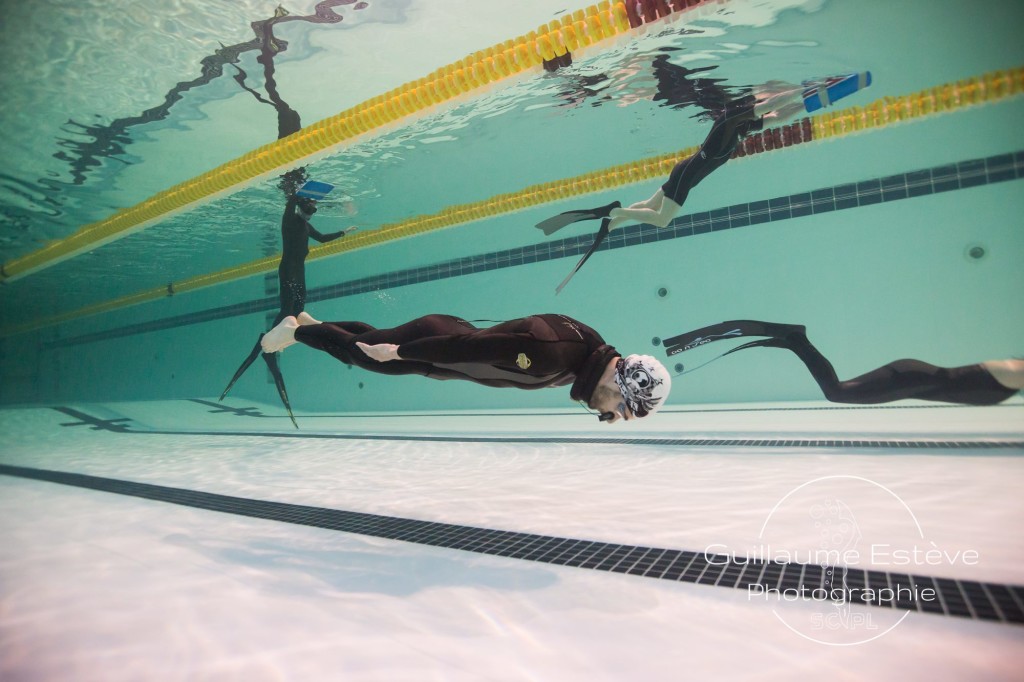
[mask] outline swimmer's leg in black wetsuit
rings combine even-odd
[[[761,121],[754,116],[755,97],[747,96],[729,104],[716,117],[711,130],[698,152],[676,164],[668,180],[657,193],[648,200],[623,207],[617,202],[591,209],[568,211],[538,223],[537,227],[549,235],[568,225],[579,221],[603,218],[610,219],[606,227],[602,223],[602,230],[615,230],[622,222],[633,221],[664,227],[675,217],[691,189],[730,158],[740,138],[747,133],[760,128]]]
[[[739,105],[717,117],[706,139],[697,153],[677,163],[666,182],[662,186],[663,196],[681,206],[685,201],[690,190],[698,184],[712,172],[726,163],[735,149],[741,136],[745,134],[760,121],[753,120],[753,96],[741,101]]]
[[[658,193],[646,201],[624,208],[618,208],[611,211],[612,219],[609,229],[614,229],[623,221],[635,221],[665,227],[675,216],[687,198],[691,189],[729,160],[741,137],[760,125],[760,121],[753,117],[754,97],[747,97],[729,106],[726,111],[717,116],[710,132],[697,153],[677,163]]]
[[[441,378],[447,373],[428,363],[406,360],[399,360],[383,363],[371,359],[357,346],[357,342],[369,345],[388,344],[402,345],[426,337],[463,335],[477,331],[476,327],[461,319],[447,315],[434,314],[421,317],[391,329],[378,329],[361,322],[326,322],[318,325],[300,326],[295,333],[295,339],[308,346],[328,353],[345,364],[354,365],[373,372],[392,375],[417,375]]]
[[[305,273],[304,262],[286,264],[283,259],[279,267],[279,312],[270,328],[275,326],[287,316],[296,316],[304,310],[306,294]]]
[[[899,360],[852,379],[840,381],[831,363],[814,347],[803,333],[796,332],[783,337],[754,342],[748,346],[764,346],[785,348],[796,354],[807,367],[829,401],[854,404],[877,404],[909,399],[973,405],[994,405],[1014,395],[1018,391],[1000,384],[983,365],[978,364],[952,368],[943,368],[913,359]]]

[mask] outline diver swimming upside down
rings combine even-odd
[[[803,111],[814,111],[871,84],[870,72],[839,76],[800,86],[774,81],[755,88],[753,93],[735,98],[715,81],[708,79],[693,80],[688,77],[697,71],[669,63],[667,55],[660,55],[653,61],[654,73],[658,79],[659,89],[654,99],[665,100],[670,104],[694,104],[705,108],[714,121],[712,127],[697,153],[678,161],[666,181],[650,198],[624,208],[618,200],[597,208],[567,211],[540,222],[535,226],[548,236],[573,223],[589,220],[602,220],[593,245],[556,289],[556,295],[582,267],[611,231],[628,222],[641,222],[664,228],[678,214],[692,189],[729,160],[741,138],[763,128],[765,120],[780,121]]]

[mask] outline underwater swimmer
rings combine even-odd
[[[332,242],[358,229],[354,226],[337,232],[322,234],[309,221],[317,211],[317,202],[310,198],[291,196],[287,203],[281,222],[282,255],[278,270],[279,280],[280,311],[272,326],[274,326],[285,317],[296,315],[303,310],[306,296],[305,269],[305,260],[309,252],[308,244],[310,237],[321,244]]]
[[[390,329],[377,329],[363,322],[319,322],[304,312],[296,317],[287,317],[261,338],[264,354],[276,353],[297,342],[327,353],[346,364],[377,373],[395,375],[417,375],[440,380],[463,380],[493,387],[508,387],[529,390],[570,385],[570,397],[597,411],[601,421],[612,422],[645,417],[660,410],[671,389],[671,377],[664,366],[651,356],[631,355],[624,357],[589,326],[564,315],[544,314],[506,321],[488,328],[478,328],[464,320],[448,315],[427,315]]]
[[[652,64],[659,86],[654,98],[675,106],[694,105],[706,109],[714,123],[697,153],[677,162],[667,180],[650,198],[625,207],[618,201],[596,208],[568,211],[544,220],[535,226],[549,236],[572,223],[598,219],[602,221],[592,246],[555,291],[559,293],[598,248],[610,231],[628,222],[639,222],[665,228],[679,212],[690,191],[709,175],[728,161],[742,137],[762,129],[766,119],[780,121],[797,113],[816,110],[871,84],[871,74],[867,72],[836,77],[800,86],[774,81],[759,87],[755,93],[735,98],[714,80],[689,78],[698,71],[672,64],[666,55],[659,55]]]

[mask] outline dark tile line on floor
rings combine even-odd
[[[1024,586],[898,573],[854,567],[778,561],[744,557],[743,562],[727,554],[639,546],[492,529],[252,499],[67,472],[13,466],[0,464],[0,475],[106,492],[212,511],[514,559],[672,581],[748,590],[748,594],[775,590],[808,600],[815,594],[824,595],[823,603],[844,601],[866,606],[1024,625]]]

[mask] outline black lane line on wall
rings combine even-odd
[[[67,408],[52,408],[79,417],[82,422],[62,424],[64,426],[93,425],[94,430],[101,429],[135,435],[160,435],[218,437],[255,437],[320,440],[354,440],[476,443],[543,444],[597,444],[646,445],[680,447],[737,447],[848,448],[881,448],[909,450],[1004,449],[1024,449],[1024,441],[904,440],[817,439],[697,438],[680,439],[589,437],[521,437],[384,435],[380,434],[328,434],[320,433],[221,431],[133,430],[125,425],[105,426],[112,420],[100,420]],[[129,418],[111,421],[131,421]]]
[[[780,221],[803,216],[848,209],[1024,178],[1024,150],[859,182],[830,187],[767,200],[738,204],[710,211],[678,216],[665,229],[647,225],[629,225],[609,235],[599,250],[613,249]],[[562,258],[581,255],[590,249],[594,235],[588,234],[452,260],[427,266],[396,271],[313,289],[307,293],[306,303],[310,303]],[[245,302],[42,343],[44,349],[81,344],[273,310],[279,305],[275,296]]]
[[[827,594],[855,604],[1024,625],[1024,587],[845,567],[758,560],[738,561],[728,555],[612,543],[499,530],[252,499],[72,473],[4,465],[0,464],[0,474],[175,504],[194,508],[432,546],[524,560],[704,585],[749,590],[780,591],[809,600],[815,595]]]

